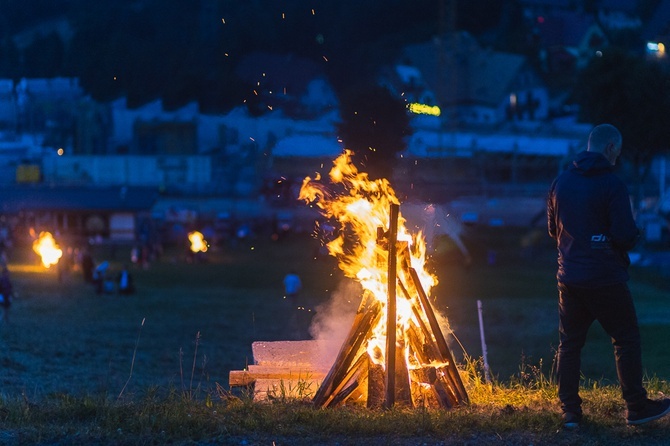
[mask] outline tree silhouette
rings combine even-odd
[[[373,178],[390,178],[396,158],[397,153],[405,149],[406,145],[405,138],[411,134],[408,112],[403,102],[395,97],[385,88],[377,86],[367,87],[361,85],[346,92],[343,96],[341,104],[342,121],[337,128],[346,147],[354,151],[354,161]]]
[[[64,55],[65,54],[64,45],[60,37],[57,33],[50,33],[48,35],[36,38],[24,51],[25,64],[30,66],[36,77],[54,77],[62,74]]]
[[[636,183],[640,186],[647,177],[654,157],[670,149],[670,128],[667,124],[667,117],[670,113],[670,75],[664,65],[620,50],[611,50],[596,58],[581,72],[575,93],[580,107],[580,119],[594,124],[611,123],[620,129],[624,142],[623,158],[631,163]]]

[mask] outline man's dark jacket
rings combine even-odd
[[[549,236],[557,240],[558,252],[558,266],[557,279],[563,283],[587,287],[599,287],[627,281],[629,277],[627,269],[630,263],[627,251],[634,247],[639,237],[639,231],[633,218],[628,190],[625,185],[613,172],[613,167],[605,157],[599,153],[585,151],[578,154],[570,167],[555,179],[549,193],[547,207]]]

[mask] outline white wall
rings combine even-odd
[[[117,156],[106,155],[102,156],[73,156],[51,157],[43,158],[42,163],[44,182],[94,183],[100,185],[161,186],[171,183],[176,180],[185,185],[205,185],[211,182],[211,159],[207,156]]]

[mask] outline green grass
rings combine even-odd
[[[3,399],[0,403],[1,441],[5,444],[114,444],[124,445],[157,444],[230,444],[258,445],[279,444],[304,445],[365,445],[526,444],[586,445],[637,444],[664,445],[670,430],[670,422],[664,420],[639,428],[626,428],[623,422],[624,411],[616,388],[596,386],[582,391],[586,418],[581,429],[575,432],[561,430],[553,386],[545,380],[535,377],[523,383],[485,385],[469,382],[468,386],[472,402],[469,406],[451,410],[410,409],[372,410],[357,407],[317,410],[306,401],[294,400],[271,404],[254,403],[251,399],[230,397],[225,392],[205,402],[185,398],[178,391],[159,398],[152,391],[125,403],[84,396],[53,395],[37,404],[18,399]],[[667,393],[670,389],[667,383],[655,381],[648,384],[654,396],[660,391]]]
[[[34,396],[56,391],[118,392],[128,377],[137,337],[141,331],[130,390],[156,385],[181,384],[186,364],[190,375],[196,338],[199,334],[197,379],[227,386],[227,374],[230,369],[243,369],[251,360],[251,342],[258,340],[286,340],[285,316],[291,311],[283,298],[282,278],[291,268],[299,269],[305,283],[305,297],[312,306],[326,300],[335,283],[334,264],[330,259],[313,261],[311,254],[314,241],[307,238],[289,243],[263,243],[213,253],[207,263],[188,264],[179,255],[169,252],[147,270],[135,266],[132,271],[137,287],[135,296],[96,295],[92,286],[85,284],[76,272],[61,284],[52,270],[21,272],[19,267],[13,274],[18,297],[11,310],[10,323],[1,327],[2,339],[7,348],[0,356],[11,367],[4,375],[3,392],[18,391]],[[112,261],[112,269],[118,268],[125,259],[123,253],[117,252],[117,259]],[[100,248],[95,254],[98,261],[109,259]]]
[[[585,410],[590,419],[578,434],[559,431],[559,416],[551,369],[557,338],[557,294],[555,284],[555,254],[550,243],[542,243],[530,258],[521,249],[520,241],[526,231],[473,228],[464,235],[474,261],[467,267],[453,250],[439,251],[430,262],[440,282],[433,294],[436,308],[446,316],[464,351],[452,336],[447,337],[465,373],[471,405],[454,411],[412,410],[371,411],[358,408],[316,410],[306,401],[278,398],[274,404],[256,404],[242,392],[228,389],[228,371],[243,369],[251,360],[251,343],[258,340],[284,340],[289,335],[284,322],[291,311],[282,298],[282,277],[290,270],[297,270],[304,282],[301,304],[313,311],[300,314],[304,336],[312,315],[341,288],[342,276],[332,258],[313,258],[318,244],[306,235],[277,242],[258,239],[236,249],[224,248],[210,253],[207,263],[187,264],[182,253],[170,249],[146,271],[133,265],[138,294],[124,299],[113,295],[98,296],[76,273],[60,284],[54,271],[22,268],[31,256],[18,248],[12,254],[14,283],[19,295],[12,309],[10,323],[0,326],[0,444],[370,444],[438,444],[449,439],[456,443],[551,444],[615,444],[621,439],[631,443],[662,444],[670,432],[668,421],[658,422],[654,428],[628,429],[622,426],[623,407],[616,384],[611,344],[597,324],[592,329],[583,362]],[[631,288],[638,304],[648,387],[653,395],[669,392],[670,356],[665,347],[668,331],[667,283],[646,271],[634,271]],[[481,382],[481,358],[481,350],[476,302],[482,299],[489,360],[495,381],[491,386]],[[102,248],[95,251],[96,260],[111,260],[113,270],[128,259],[126,250],[118,249],[113,259],[110,251]],[[496,265],[486,263],[489,249],[497,251]],[[355,303],[358,296],[346,296]]]

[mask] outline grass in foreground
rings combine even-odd
[[[555,387],[545,375],[532,375],[534,368],[530,373],[506,384],[485,384],[469,369],[467,385],[471,402],[468,406],[451,410],[413,409],[372,410],[353,406],[331,409],[315,409],[308,399],[279,398],[272,403],[256,402],[248,395],[236,396],[220,388],[200,400],[176,390],[162,397],[150,390],[134,400],[114,400],[90,396],[74,397],[56,393],[34,405],[26,397],[0,399],[1,444],[104,444],[127,445],[150,444],[331,445],[381,445],[498,444],[545,444],[568,445],[637,444],[664,445],[670,432],[670,420],[660,420],[643,427],[631,428],[624,425],[624,408],[618,387],[589,382],[582,390],[586,420],[577,432],[561,430]],[[666,381],[649,379],[646,384],[653,398],[670,391],[670,387]]]

